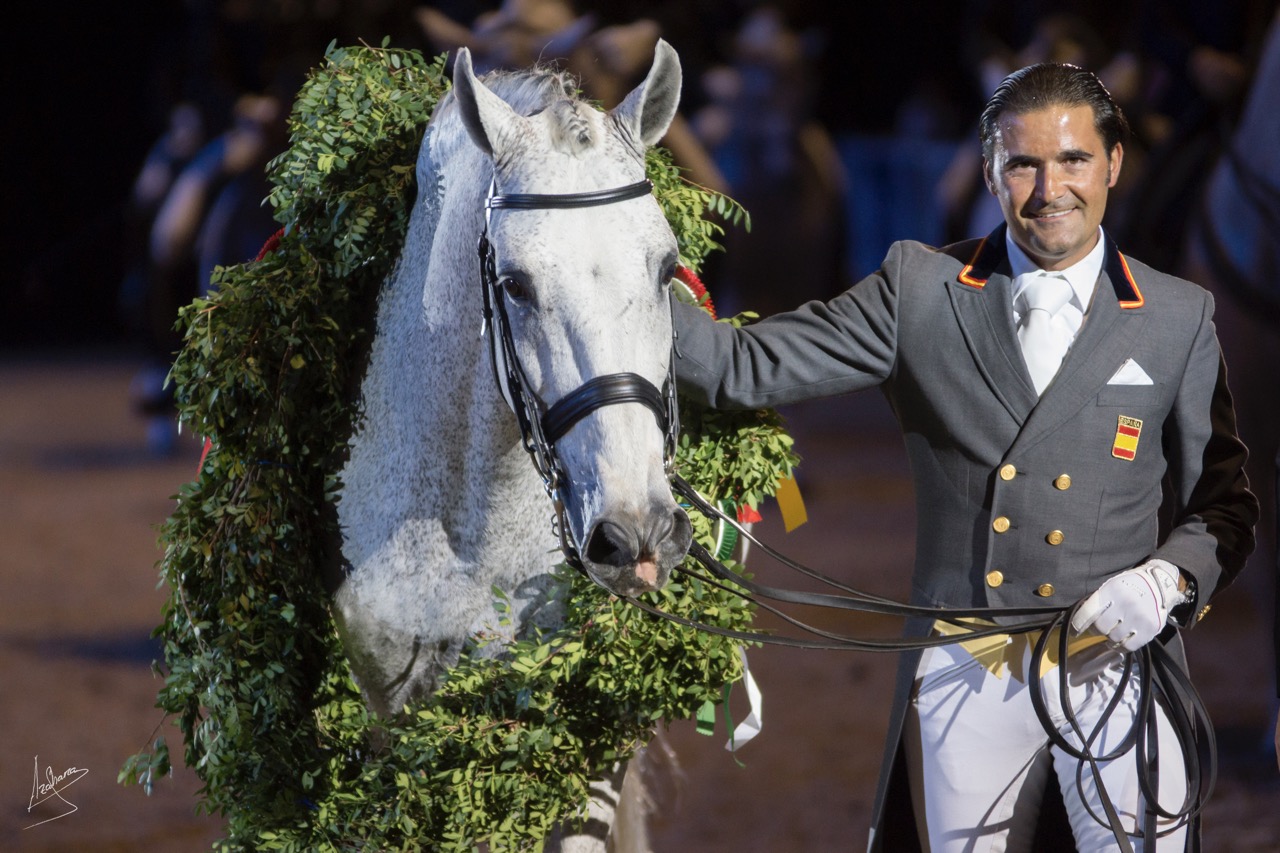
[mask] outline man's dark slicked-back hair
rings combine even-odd
[[[980,117],[979,134],[984,159],[991,160],[999,118],[1007,114],[1019,115],[1051,106],[1088,106],[1092,109],[1095,127],[1102,139],[1109,158],[1117,144],[1128,141],[1129,125],[1121,109],[1095,74],[1077,66],[1061,63],[1040,63],[1022,68],[1008,75],[994,91]]]

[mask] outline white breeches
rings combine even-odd
[[[914,807],[924,853],[1025,853],[1030,852],[1043,791],[1057,777],[1079,853],[1119,850],[1112,829],[1091,817],[1083,802],[1087,801],[1100,820],[1106,820],[1092,771],[1080,761],[1051,744],[1029,698],[1028,677],[1034,641],[1017,634],[1005,649],[971,652],[957,643],[924,651],[902,734]],[[1119,681],[1123,667],[1122,655],[1104,643],[1071,653],[1069,698],[1086,737],[1093,732]],[[1104,784],[1137,853],[1184,850],[1186,829],[1180,827],[1151,846],[1131,834],[1141,830],[1143,810],[1134,749],[1100,766]],[[1159,805],[1169,812],[1181,809],[1187,786],[1181,752],[1163,707],[1158,706]],[[1136,678],[1131,678],[1123,699],[1092,748],[1095,755],[1105,755],[1121,742],[1133,724],[1136,705]],[[1041,680],[1054,726],[1078,747],[1059,700],[1059,672],[1055,666]]]

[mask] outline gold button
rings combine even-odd
[[[1207,615],[1211,608],[1211,605],[1207,605],[1199,611],[1196,617],[1196,621],[1198,622],[1203,619]]]
[[[1071,477],[1064,473],[1057,477],[1054,481],[1054,486],[1059,490],[1066,490],[1070,488],[1071,484]]]
[[[1050,583],[1044,583],[1039,586],[1036,591],[1036,594],[1042,597],[1049,597],[1053,595],[1055,591],[1054,586]]]
[[[1010,527],[1010,522],[1008,518],[1003,516],[995,518],[992,524],[994,530],[998,533],[1005,533]]]
[[[1046,537],[1046,541],[1051,545],[1058,546],[1064,541],[1064,534],[1059,530],[1052,530]]]
[[[1004,464],[999,470],[999,475],[1002,480],[1008,481],[1013,479],[1017,475],[1017,470],[1015,466],[1011,464]]]
[[[1003,583],[1004,577],[1001,571],[997,570],[991,570],[986,576],[986,581],[989,586],[994,588],[999,586]]]

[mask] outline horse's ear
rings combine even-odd
[[[659,39],[656,45],[653,65],[642,83],[628,95],[611,113],[618,122],[629,130],[633,138],[641,140],[646,148],[655,145],[665,134],[676,114],[682,86],[682,72],[678,56],[674,48],[663,39]]]
[[[477,79],[474,73],[469,50],[462,46],[455,57],[453,77],[453,92],[460,109],[464,125],[469,135],[477,146],[496,159],[511,138],[515,136],[524,120],[504,101]]]

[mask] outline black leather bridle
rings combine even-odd
[[[679,421],[673,367],[670,362],[663,390],[639,374],[627,372],[593,377],[548,408],[532,389],[518,357],[505,302],[497,275],[495,252],[487,236],[492,210],[574,209],[615,203],[650,195],[653,184],[647,179],[626,186],[589,192],[558,194],[498,194],[495,178],[485,201],[485,223],[478,245],[483,301],[482,334],[489,335],[492,370],[499,389],[518,419],[524,448],[529,454],[555,509],[553,525],[568,564],[585,573],[582,557],[570,531],[565,513],[567,478],[554,446],[573,426],[592,412],[609,405],[639,403],[653,412],[664,435],[664,469],[670,477],[678,439]]]

